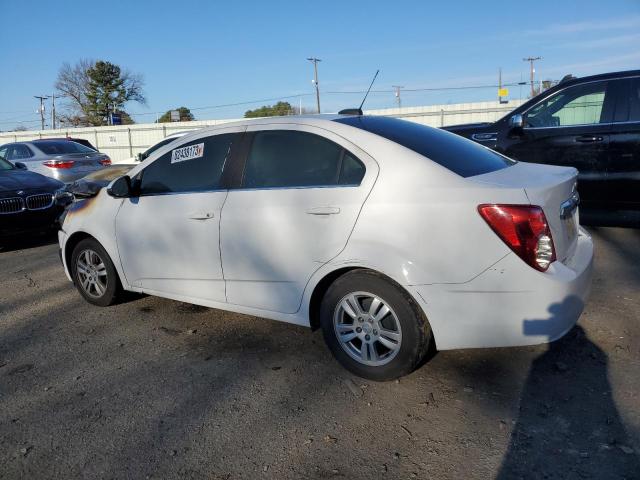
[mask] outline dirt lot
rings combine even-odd
[[[412,375],[397,382],[375,383],[352,377],[333,360],[317,331],[150,297],[102,310],[85,303],[63,275],[55,243],[41,242],[22,248],[0,250],[0,478],[194,478],[201,479],[280,478],[501,478],[640,478],[640,230],[593,229],[597,250],[593,295],[577,327],[564,339],[549,346],[442,352]]]

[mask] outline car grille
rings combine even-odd
[[[25,208],[23,199],[19,197],[15,197],[11,198],[4,198],[0,199],[0,214],[9,214],[16,213],[21,211]]]
[[[30,210],[40,210],[48,208],[53,204],[54,198],[53,194],[39,194],[35,195],[27,196],[26,200],[27,208]]]

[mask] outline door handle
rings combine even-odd
[[[582,136],[576,137],[576,141],[578,142],[585,143],[591,143],[602,142],[604,137],[600,136],[589,135],[586,135]]]
[[[206,220],[214,218],[214,214],[211,212],[197,212],[189,214],[188,218],[190,219],[197,220]]]
[[[317,207],[311,208],[306,210],[306,213],[312,215],[331,215],[338,214],[340,213],[340,209],[336,207],[333,207],[326,206],[322,207]]]

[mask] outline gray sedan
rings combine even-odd
[[[14,163],[23,163],[27,169],[61,181],[65,183],[69,183],[103,167],[111,164],[110,158],[106,155],[73,141],[60,139],[48,140],[44,139],[6,144],[0,147],[0,156]]]

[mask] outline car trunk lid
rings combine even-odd
[[[532,205],[540,206],[543,210],[551,231],[557,259],[563,261],[571,255],[576,245],[577,239],[578,215],[577,207],[578,201],[576,190],[577,170],[573,168],[518,162],[513,166],[485,174],[467,178],[469,180],[499,187],[524,189],[526,195]]]

